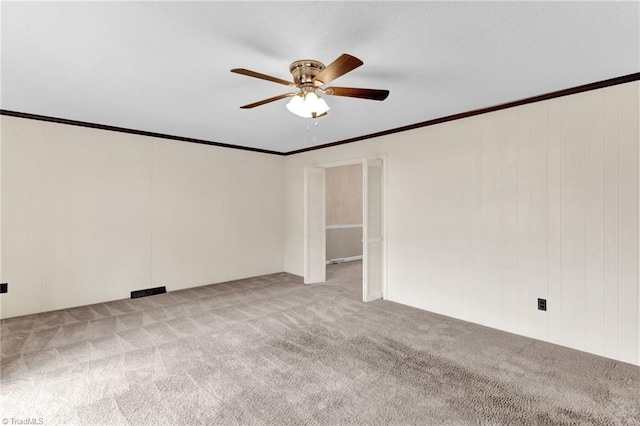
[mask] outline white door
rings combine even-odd
[[[326,280],[326,266],[325,261],[326,257],[325,238],[325,172],[324,168],[305,168],[305,253],[304,284],[323,282]]]
[[[364,197],[363,204],[363,301],[367,302],[382,298],[383,294],[383,181],[383,161],[379,159],[366,159],[363,165],[363,193]]]

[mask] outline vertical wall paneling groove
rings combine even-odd
[[[33,283],[38,287],[34,289],[36,295],[40,295],[39,304],[34,301],[34,305],[41,311],[45,308],[44,285],[44,272],[40,269],[32,266],[42,264],[43,258],[46,254],[43,246],[44,238],[44,225],[42,220],[46,214],[45,209],[47,203],[43,200],[43,196],[49,195],[43,185],[46,180],[46,172],[44,168],[45,152],[46,145],[43,140],[44,132],[44,125],[40,125],[36,130],[34,144],[28,154],[29,157],[33,156],[35,160],[34,168],[32,171],[33,175],[27,178],[29,187],[28,191],[25,195],[27,203],[27,208],[25,211],[33,222],[28,225],[24,236],[27,240],[27,255],[23,267],[23,271],[27,271]]]
[[[2,266],[3,262],[2,251],[3,240],[2,235],[3,224],[2,217],[2,209],[3,187],[3,160],[2,153],[3,149],[2,144],[2,133],[3,123],[0,119],[0,282],[4,282],[3,271]],[[3,304],[0,296],[0,318],[3,318],[2,313],[2,306]],[[0,351],[2,349],[0,346]]]
[[[562,294],[561,290],[562,284],[562,242],[561,238],[562,220],[562,139],[561,116],[562,99],[553,99],[548,104],[548,232],[547,242],[548,252],[548,288],[547,313],[549,330],[548,335],[549,341],[556,343],[561,342],[562,332],[561,312],[562,302]]]
[[[586,349],[591,352],[603,352],[605,333],[604,327],[605,321],[604,307],[605,293],[605,167],[604,91],[594,91],[586,94],[586,189],[586,288]]]
[[[456,176],[457,186],[457,193],[455,201],[457,227],[452,226],[451,231],[458,242],[457,244],[458,250],[453,244],[450,248],[452,254],[456,262],[451,266],[454,267],[452,281],[455,283],[454,290],[450,295],[450,306],[454,306],[458,302],[462,312],[468,313],[470,307],[466,295],[465,288],[465,279],[472,262],[465,261],[471,258],[469,251],[470,224],[468,220],[468,204],[469,200],[467,192],[468,181],[472,172],[471,165],[471,158],[472,152],[468,151],[465,152],[470,135],[471,127],[471,120],[462,120],[458,126],[450,126],[450,131],[454,133],[457,141],[457,151],[460,156],[459,160],[464,171]],[[452,158],[450,163],[451,165],[456,161]]]
[[[619,230],[618,219],[619,215],[618,186],[618,165],[619,161],[618,146],[618,87],[614,86],[603,90],[604,98],[605,176],[605,276],[604,285],[605,289],[604,306],[604,355],[609,357],[618,358],[618,268]]]
[[[501,315],[500,322],[508,325],[509,331],[515,332],[517,323],[517,194],[517,163],[516,130],[516,110],[506,110],[500,123],[501,161],[500,238],[501,275],[500,279],[501,291]]]
[[[464,145],[465,131],[468,120],[464,120],[456,125],[450,125],[446,127],[449,140],[453,143],[454,150],[446,148],[443,140],[439,140],[443,147],[443,152],[446,156],[446,168],[445,175],[450,185],[448,194],[450,210],[450,217],[445,232],[440,235],[441,244],[446,244],[449,259],[448,266],[442,270],[447,280],[452,284],[446,294],[446,305],[451,309],[457,304],[462,313],[467,309],[466,304],[460,301],[464,299],[462,279],[463,260],[465,249],[464,236],[467,231],[467,224],[462,225],[464,205],[463,194],[464,183],[468,169],[468,156],[461,153]],[[458,168],[454,165],[460,161],[462,172],[453,172]]]
[[[37,247],[40,247],[40,256],[35,263],[42,265],[46,254],[44,251],[45,243],[45,225],[43,220],[47,213],[45,209],[49,208],[49,204],[46,200],[46,197],[52,195],[46,193],[45,185],[47,180],[46,171],[44,166],[46,157],[44,138],[44,126],[40,126],[39,136],[40,140],[40,157],[39,164],[41,165],[40,182],[38,182],[39,188],[41,188],[43,198],[41,199],[39,208],[40,212],[39,217],[39,223],[33,224],[37,227],[39,227],[39,241],[37,241]],[[45,311],[45,280],[46,280],[44,268],[39,268],[40,277],[39,278],[40,286],[38,294],[40,295],[40,311]]]
[[[464,172],[460,173],[459,190],[459,225],[457,238],[460,242],[457,261],[458,267],[458,273],[455,279],[456,283],[455,293],[452,294],[452,300],[458,299],[460,304],[461,311],[468,315],[471,308],[471,302],[466,293],[464,287],[474,263],[473,259],[474,255],[470,250],[472,243],[472,216],[474,212],[471,209],[470,180],[473,174],[473,151],[469,146],[469,141],[472,140],[472,120],[463,120],[458,127],[458,150],[460,157],[460,161]],[[454,125],[452,131],[456,130]]]
[[[149,240],[149,247],[150,283],[150,288],[152,288],[164,285],[159,282],[155,274],[154,249],[154,244],[153,237],[155,226],[155,217],[154,213],[155,197],[156,198],[154,181],[155,165],[156,160],[155,157],[155,142],[150,143],[150,156],[149,160],[150,162],[149,179],[150,195],[149,200],[150,204],[149,206],[150,226],[151,230]]]
[[[452,307],[457,303],[461,312],[465,312],[469,309],[463,290],[464,271],[470,266],[463,259],[468,259],[467,254],[468,245],[466,243],[465,238],[468,232],[468,223],[463,224],[465,205],[465,185],[469,170],[468,165],[469,153],[463,153],[469,120],[463,120],[456,126],[448,126],[447,128],[459,157],[457,160],[461,166],[460,170],[465,170],[456,174],[449,172],[447,176],[448,180],[453,183],[452,190],[452,215],[446,233],[452,237],[451,242],[457,242],[448,244],[449,255],[452,261],[446,273],[452,285],[451,291],[447,292],[447,306]],[[447,154],[448,167],[452,168],[456,160]],[[447,241],[446,236],[442,234],[442,241]]]
[[[537,310],[537,298],[548,299],[548,237],[547,233],[548,225],[548,176],[547,107],[546,103],[531,104],[530,146],[529,144],[531,169],[530,176],[531,187],[530,198],[530,221],[529,228],[531,248],[529,273],[530,277],[529,291],[525,300],[526,311],[531,313],[530,318],[530,332],[533,337],[544,340],[548,338],[548,312]]]
[[[494,306],[496,301],[500,301],[500,240],[494,236],[500,235],[500,205],[501,157],[500,130],[498,124],[499,113],[490,113],[483,120],[479,120],[480,132],[480,188],[481,246],[479,254],[481,261],[480,279],[477,283],[478,287],[477,294],[480,306],[488,307]],[[500,309],[479,309],[478,318],[484,324],[494,326],[500,324]]]
[[[418,178],[424,186],[428,197],[429,213],[421,237],[429,242],[428,255],[430,265],[429,272],[429,290],[431,309],[442,307],[449,310],[451,301],[450,295],[457,283],[453,282],[450,271],[454,264],[454,254],[450,252],[450,247],[455,238],[455,234],[451,234],[451,227],[457,222],[456,213],[455,191],[457,190],[457,182],[451,171],[451,154],[447,152],[451,149],[446,147],[442,140],[448,140],[453,146],[452,151],[457,151],[457,140],[450,130],[450,126],[445,125],[438,128],[432,135],[433,152],[441,159],[437,162],[430,162],[428,158],[424,158],[425,163],[429,165],[430,172],[427,179]],[[447,282],[451,285],[446,287],[432,285],[436,282]],[[413,244],[420,247],[420,240],[412,239]],[[447,185],[435,185],[437,181],[447,182]],[[407,185],[411,185],[411,180],[407,180]],[[421,220],[416,215],[416,221]],[[443,198],[447,202],[442,202]]]
[[[638,101],[637,94],[632,85],[626,85],[619,88],[619,150],[620,166],[619,170],[620,178],[620,259],[619,266],[620,270],[619,305],[619,319],[618,354],[619,358],[628,362],[635,362],[637,358],[637,321],[638,307],[637,303],[638,293],[638,212],[637,208],[638,202],[638,126],[637,117]]]
[[[466,238],[466,258],[470,260],[461,281],[462,295],[466,302],[466,311],[468,315],[478,315],[480,311],[485,311],[490,304],[478,305],[479,296],[487,286],[478,285],[469,291],[466,283],[478,280],[484,282],[482,275],[483,271],[481,254],[482,248],[482,234],[483,224],[481,212],[481,197],[482,185],[481,156],[482,142],[479,137],[481,120],[476,117],[472,117],[467,120],[463,149],[468,157],[468,168],[469,172],[464,185],[464,207],[462,221],[467,223],[468,234]]]
[[[517,161],[517,232],[516,236],[517,250],[517,332],[521,334],[530,334],[530,318],[533,306],[528,300],[531,277],[530,261],[531,257],[530,234],[530,210],[531,206],[530,193],[531,189],[530,150],[531,122],[531,109],[530,104],[516,108],[516,139]]]
[[[577,348],[582,348],[584,344],[585,324],[585,300],[584,293],[585,271],[585,167],[584,95],[563,98],[562,107],[562,268],[561,304],[563,331],[562,340]]]
[[[3,242],[2,235],[2,192],[3,194],[2,187],[3,183],[2,172],[3,167],[2,166],[2,142],[1,144],[2,138],[2,122],[0,119],[0,282],[4,282],[3,280],[2,267],[2,240]],[[0,298],[0,318],[2,318],[2,303]]]

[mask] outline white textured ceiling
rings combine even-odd
[[[635,2],[285,2],[2,2],[1,109],[17,111],[284,152],[337,141],[640,71],[639,3]],[[344,52],[362,59],[365,65],[335,81],[331,85],[388,89],[391,93],[385,102],[326,96],[330,115],[317,120],[298,118],[287,111],[283,100],[250,110],[241,110],[238,106],[290,91],[287,87],[230,73],[230,68],[246,68],[289,80],[288,65],[296,59],[317,59],[327,64]]]

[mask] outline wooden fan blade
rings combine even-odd
[[[327,95],[351,97],[374,100],[381,101],[385,100],[389,94],[389,90],[370,89],[360,88],[338,87],[331,87],[324,90]]]
[[[294,93],[287,93],[289,94],[284,94],[273,97],[266,99],[253,103],[245,105],[240,107],[242,109],[249,109],[266,104],[272,102],[289,97],[293,96],[296,94]]]
[[[313,80],[317,84],[324,85],[349,72],[364,64],[361,60],[353,56],[347,54],[343,54],[322,70]]]
[[[275,77],[274,77],[253,71],[242,68],[236,68],[230,70],[231,72],[252,77],[269,81],[289,86],[296,87],[294,83]]]

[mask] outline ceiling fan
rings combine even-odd
[[[293,82],[242,68],[234,68],[231,72],[265,80],[296,88],[296,92],[280,95],[242,106],[240,108],[249,109],[282,99],[292,97],[286,107],[293,113],[304,118],[316,118],[327,114],[329,108],[325,101],[317,95],[316,90],[327,95],[350,97],[382,101],[389,95],[389,90],[384,90],[346,87],[321,87],[364,64],[361,60],[349,54],[343,54],[326,67],[322,63],[315,60],[297,60],[290,65],[289,70],[293,77]]]

